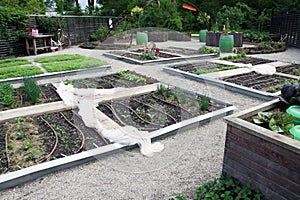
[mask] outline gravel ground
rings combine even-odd
[[[191,199],[194,197],[194,193],[197,187],[208,181],[220,176],[222,168],[226,129],[226,124],[221,118],[210,122],[204,125],[186,130],[179,130],[177,134],[160,140],[165,146],[164,151],[150,158],[142,156],[137,149],[117,153],[80,166],[48,175],[29,183],[9,189],[0,192],[0,199],[85,199],[126,200],[132,199],[136,200],[146,200],[167,199],[178,194],[182,194]],[[112,64],[112,69],[106,72],[100,73],[109,73],[127,69],[134,70],[142,74],[150,76],[168,84],[174,85],[210,96],[217,99],[234,104],[237,108],[237,112],[258,105],[264,101],[255,98],[228,91],[223,88],[211,86],[186,79],[179,76],[172,76],[161,70],[164,65],[147,65],[143,66],[133,65],[118,61],[102,56],[103,50],[86,50],[74,47],[55,53],[74,53],[99,58],[107,61]],[[259,57],[272,58],[278,60],[300,63],[300,58],[295,55],[299,55],[300,50],[294,49],[289,49],[284,53],[275,54],[275,57],[271,55],[260,55]],[[199,48],[200,44],[196,41],[186,42],[168,42],[162,43],[157,43],[157,47],[174,46],[189,48]]]

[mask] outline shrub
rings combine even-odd
[[[15,101],[13,93],[14,89],[12,85],[8,83],[4,83],[0,85],[0,97],[1,103],[5,106],[11,106]]]
[[[25,94],[33,103],[34,104],[38,102],[39,97],[40,93],[40,89],[38,85],[37,84],[35,79],[31,77],[25,77],[23,78],[24,90]]]

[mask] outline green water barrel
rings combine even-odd
[[[146,43],[147,45],[148,41],[148,37],[147,33],[139,32],[137,32],[136,37],[136,44],[138,45],[142,45],[140,44]]]
[[[208,30],[200,30],[199,35],[199,41],[202,42],[206,42],[206,34]]]
[[[221,52],[225,52],[230,53],[233,51],[234,43],[234,39],[233,35],[223,35],[223,33],[220,37],[219,42],[219,47]]]

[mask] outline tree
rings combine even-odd
[[[1,6],[8,8],[25,11],[25,13],[32,14],[44,14],[46,11],[46,6],[43,0],[1,0],[0,5]]]
[[[148,7],[146,8],[144,12],[144,16],[142,18],[142,25],[146,27],[160,27],[169,28],[174,30],[181,31],[182,29],[182,19],[179,14],[177,10],[177,6],[172,2],[174,1],[164,0],[160,0],[160,6],[159,8],[157,2],[153,3]]]

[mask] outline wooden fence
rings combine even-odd
[[[61,16],[65,21],[64,33],[68,36],[71,40],[72,45],[76,45],[88,40],[90,35],[94,33],[98,30],[100,26],[108,25],[108,19],[112,17],[113,23],[118,19],[116,17],[102,16]],[[23,38],[18,38],[13,36],[8,39],[0,39],[0,59],[3,58],[16,55],[26,55],[25,48],[25,43]],[[37,26],[39,33],[50,33],[42,27],[38,22],[37,17],[43,17],[43,15],[35,15],[31,17],[30,15],[31,19],[29,23],[30,27]],[[24,30],[25,34],[25,26],[18,29],[15,25],[10,25],[7,32],[12,33],[18,30]],[[56,34],[55,32],[50,34]]]
[[[300,14],[289,14],[291,15],[277,16],[272,17],[270,29],[270,35],[277,39],[284,38],[286,35],[286,41],[288,46],[292,46],[298,48],[300,48]]]

